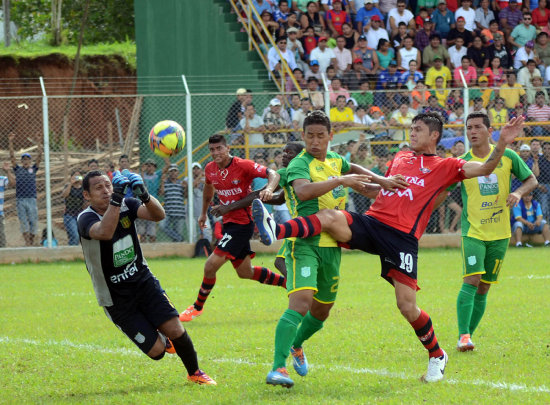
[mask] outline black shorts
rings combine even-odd
[[[135,292],[134,296],[121,298],[113,295],[114,306],[103,307],[107,315],[118,328],[124,333],[146,354],[151,350],[158,337],[157,328],[165,322],[179,315],[177,311],[162,288],[158,280],[153,276],[139,282],[135,288]]]
[[[352,237],[350,241],[341,245],[350,249],[356,249],[380,256],[381,264],[381,276],[393,284],[393,278],[399,282],[407,285],[418,291],[417,280],[417,272],[418,240],[412,235],[403,232],[381,222],[370,216],[353,212],[349,212],[353,221],[349,226],[352,232]]]
[[[222,231],[223,237],[219,241],[214,251],[214,253],[220,256],[224,256],[232,262],[234,267],[238,267],[247,256],[254,257],[256,253],[251,250],[250,241],[252,237],[254,229],[254,225],[253,221],[248,224],[238,224],[229,222],[231,223],[224,223]]]

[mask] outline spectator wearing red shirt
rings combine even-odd
[[[545,104],[545,96],[544,92],[540,91],[536,93],[535,100],[535,104],[530,105],[527,110],[527,117],[529,121],[541,122],[542,121],[550,121],[550,106]],[[531,127],[531,136],[546,136],[550,132],[547,127],[538,126]]]
[[[342,10],[342,4],[341,0],[333,0],[332,5],[332,9],[326,12],[326,19],[328,27],[334,36],[343,35],[342,26],[345,22],[350,23],[350,18],[346,11]]]
[[[456,68],[453,73],[454,83],[455,81],[455,87],[462,87],[463,85],[461,77],[459,73],[461,70],[468,85],[475,84],[477,80],[477,76],[476,69],[471,65],[469,56],[463,56],[461,62],[462,62],[461,66]]]
[[[550,17],[548,8],[546,8],[547,4],[547,0],[539,0],[538,7],[532,10],[532,22],[538,30],[542,29],[547,26]]]
[[[317,39],[316,39],[313,27],[310,26],[305,29],[305,33],[301,40],[303,44],[304,51],[304,55],[305,55],[308,60],[310,55],[311,51],[317,47]]]

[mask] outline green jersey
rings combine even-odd
[[[463,204],[462,219],[462,236],[488,241],[510,238],[511,234],[510,217],[510,211],[506,204],[506,200],[510,192],[512,174],[523,181],[533,173],[517,153],[510,149],[506,149],[497,167],[490,175],[463,180],[461,189]],[[476,157],[471,150],[465,154],[461,158],[467,161],[485,162],[492,153],[495,146],[491,145],[491,150],[485,158]]]
[[[329,151],[324,161],[318,160],[304,150],[292,160],[287,169],[287,183],[291,185],[293,181],[299,179],[304,179],[314,182],[319,182],[328,180],[341,175],[350,171],[350,165],[343,157],[336,153]],[[293,188],[290,186],[290,198],[294,203],[297,209],[297,215],[304,216],[314,214],[323,209],[345,209],[346,194],[343,186],[339,186],[329,192],[319,197],[305,201],[301,201],[296,195]],[[316,236],[305,239],[311,245],[322,247],[333,247],[338,246],[336,241],[327,232],[323,232]]]

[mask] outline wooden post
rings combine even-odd
[[[63,142],[64,164],[65,172],[67,179],[70,175],[70,171],[68,163],[68,117],[66,114],[63,118]]]
[[[113,131],[112,124],[109,120],[107,123],[108,144],[108,152],[109,160],[112,161],[113,145]]]

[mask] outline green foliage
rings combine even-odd
[[[129,39],[133,41],[134,37],[134,17],[133,0],[90,0],[87,24],[85,30],[83,40],[84,44],[91,44],[109,42],[123,42]],[[24,40],[40,36],[51,40],[51,0],[19,0],[12,2],[11,18],[19,28],[19,37]],[[78,44],[81,22],[85,5],[87,0],[63,0],[62,17],[62,39],[70,44]]]
[[[305,378],[298,377],[288,362],[290,374],[297,384],[291,390],[265,385],[265,377],[271,366],[274,330],[289,301],[283,289],[240,279],[228,263],[218,272],[216,285],[201,317],[185,325],[195,344],[201,367],[219,383],[217,387],[194,386],[185,382],[185,373],[179,358],[169,355],[157,362],[148,359],[110,322],[96,302],[89,276],[82,262],[0,266],[0,304],[2,315],[0,365],[0,403],[220,404],[311,404],[368,404],[372,403],[411,404],[514,404],[547,403],[550,395],[548,360],[548,293],[550,285],[547,262],[547,248],[509,249],[499,283],[490,289],[486,314],[474,336],[476,351],[468,353],[457,353],[456,297],[462,283],[460,250],[421,250],[419,259],[420,287],[417,304],[430,314],[439,342],[449,355],[445,381],[428,386],[417,380],[427,367],[428,357],[410,326],[398,312],[392,287],[379,276],[380,261],[377,257],[364,254],[345,253],[343,257],[338,299],[323,329],[303,345],[312,368]],[[203,277],[204,259],[147,260],[169,296],[180,311],[194,301]],[[257,265],[272,266],[274,255],[260,255],[252,261]]]

